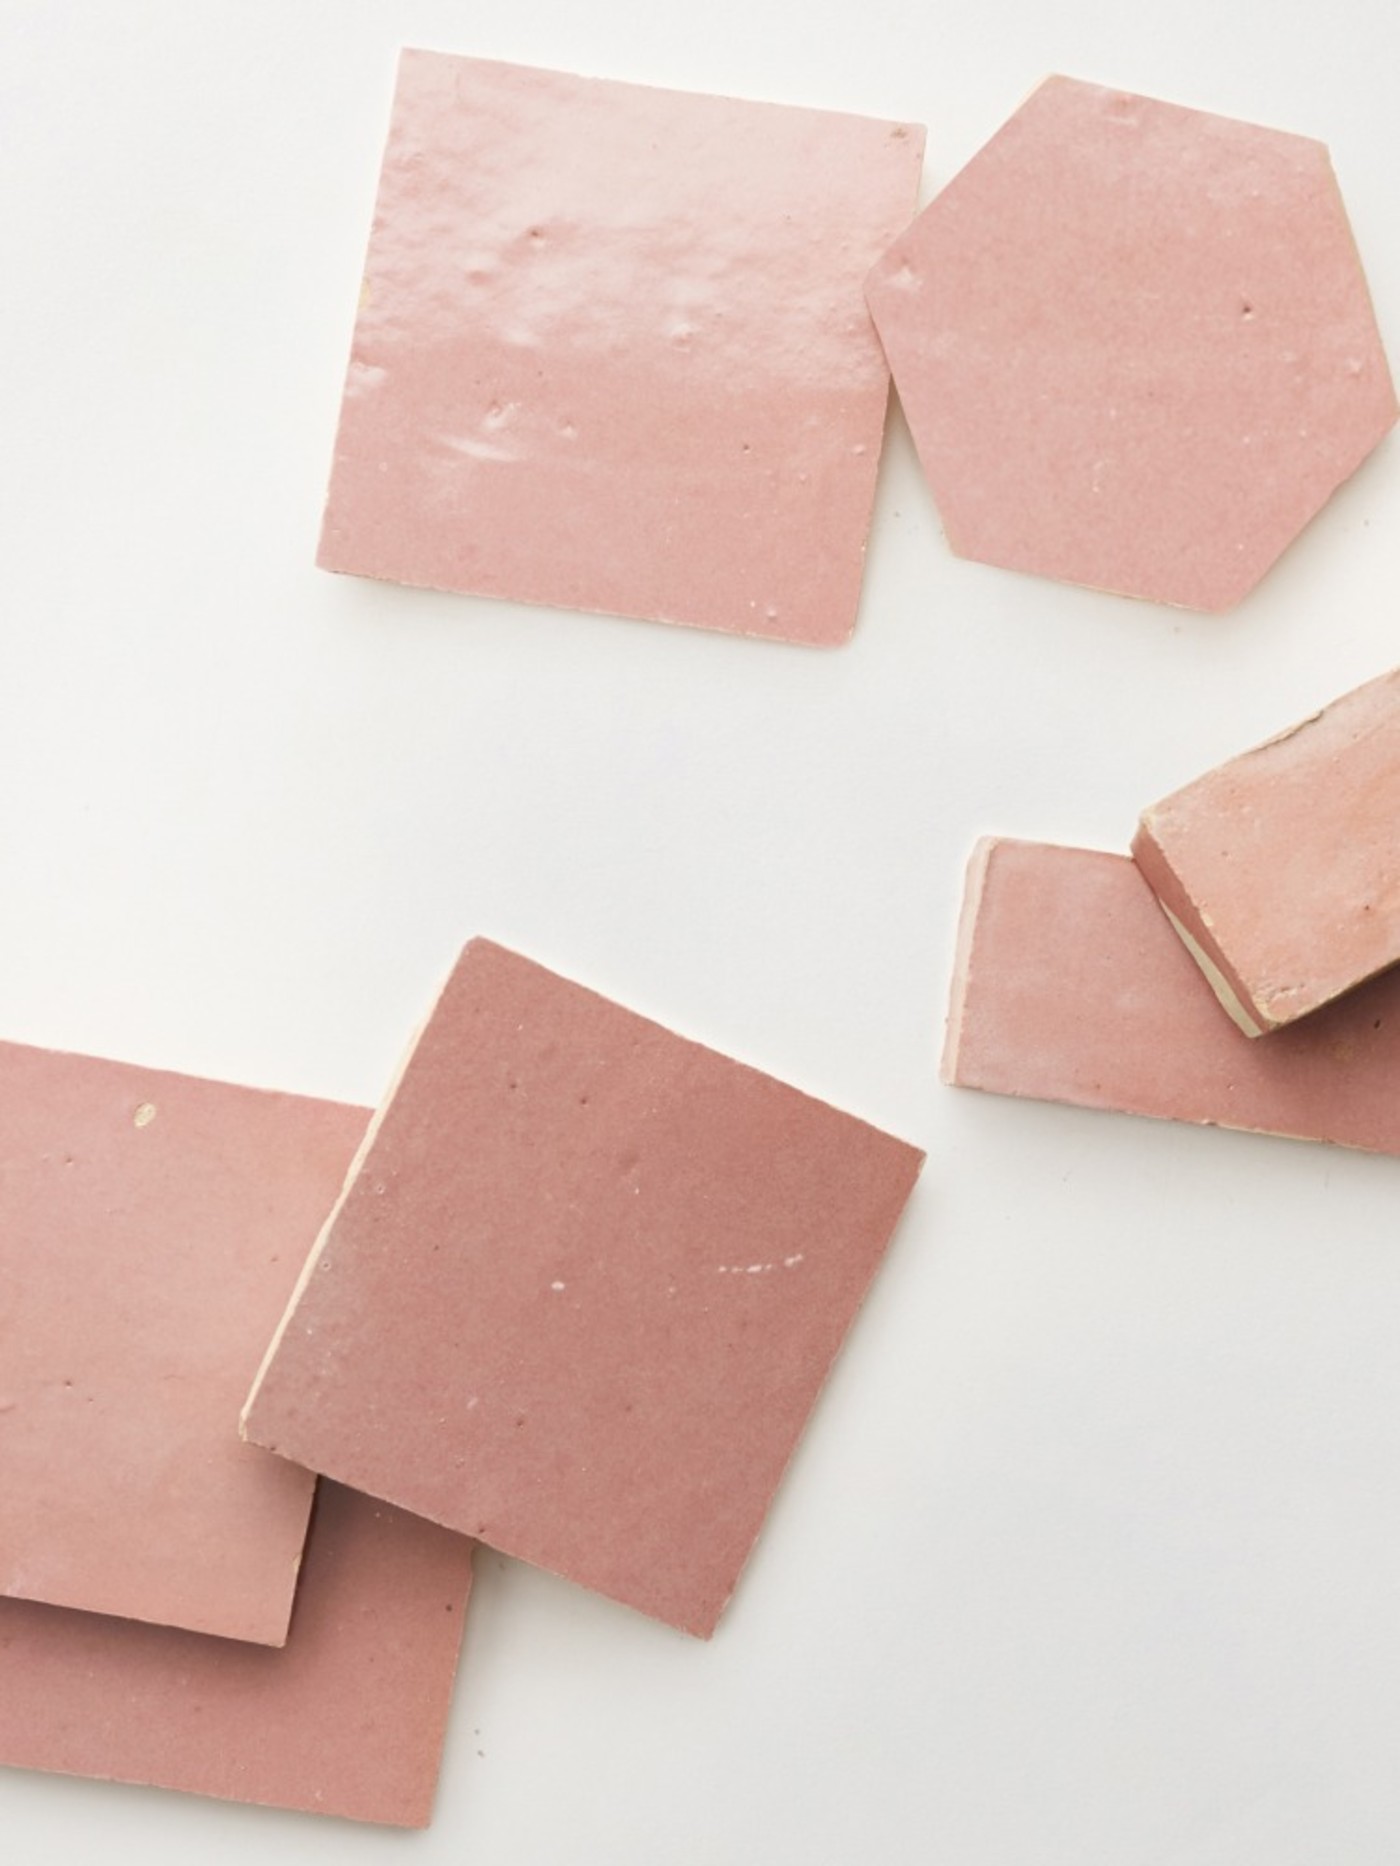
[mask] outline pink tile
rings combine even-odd
[[[472,1547],[468,1541],[332,1485],[320,1486],[289,1642],[281,1651],[20,1601],[0,1601],[0,1761],[11,1766],[152,1786],[392,1825],[422,1827],[430,1817],[469,1589]]]
[[[1132,854],[1232,1016],[1250,1036],[1274,1030],[1316,1010],[1400,959],[1400,853],[1395,834],[1400,815],[1400,669],[1362,686],[1279,735],[1197,779],[1143,813]]]
[[[1171,604],[1220,611],[1239,601],[1395,422],[1396,401],[1351,232],[1325,146],[1304,138],[1054,76],[1042,85],[882,257],[868,284],[868,298],[952,549],[965,557]]]
[[[1252,1042],[1226,1018],[1130,858],[1017,841],[987,840],[977,846],[969,871],[943,1063],[944,1080],[965,1087],[1163,1118],[1332,1142],[1380,1153],[1400,1154],[1400,974],[1390,973],[1264,1043]]]
[[[844,641],[854,625],[888,393],[888,372],[861,294],[865,272],[914,210],[922,161],[923,128],[811,110],[665,91],[422,51],[402,55],[318,558],[324,568],[432,587],[826,645]]]
[[[713,1630],[761,1527],[769,1501],[911,1190],[923,1155],[860,1121],[681,1037],[488,941],[468,945],[377,1117],[367,1152],[318,1246],[245,1412],[251,1440],[704,1637]]]
[[[237,1441],[237,1409],[306,1254],[338,1192],[369,1117],[364,1110],[3,1043],[0,1050],[0,1594],[273,1644],[285,1638],[312,1492],[307,1475]]]

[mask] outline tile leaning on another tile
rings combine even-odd
[[[1400,973],[1390,973],[1265,1042],[1251,1041],[1225,1015],[1131,859],[1108,853],[1004,839],[980,842],[969,865],[943,1059],[944,1080],[958,1086],[1154,1117],[1334,1143],[1380,1153],[1400,1154]]]
[[[1334,701],[1299,723],[1196,779],[1144,812],[1132,848],[1135,860],[1225,1007],[1247,1035],[1259,1036],[1305,1018],[1400,959],[1400,672],[1395,669]]]

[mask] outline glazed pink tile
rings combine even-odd
[[[1136,861],[1230,1014],[1250,1036],[1273,1030],[1309,1014],[1400,959],[1400,696],[1400,669],[1367,683],[1277,736],[1203,776],[1144,812],[1132,850]]]
[[[312,1491],[307,1475],[238,1442],[237,1413],[261,1353],[367,1126],[367,1111],[83,1057],[0,1043],[0,1594],[273,1644],[285,1639]]]
[[[289,1642],[278,1650],[32,1603],[0,1600],[4,1688],[0,1692],[0,1763],[405,1827],[425,1827],[430,1818],[471,1576],[472,1545],[467,1540],[325,1483],[319,1490]]]
[[[922,162],[923,128],[819,111],[659,90],[419,50],[402,55],[318,558],[327,569],[452,590],[824,645],[844,641],[854,625],[888,395],[888,372],[861,293],[865,272],[914,210]]]
[[[1384,1154],[1400,1154],[1400,973],[1389,973],[1265,1042],[1252,1042],[1226,1017],[1131,859],[1110,854],[1007,840],[987,840],[978,845],[969,869],[943,1064],[944,1080],[963,1087],[1169,1119],[1330,1142]]]
[[[1055,76],[1042,85],[882,257],[868,281],[868,298],[951,548],[965,557],[1158,601],[1213,611],[1238,603],[1394,423],[1397,406],[1362,272],[1326,147],[1308,139]]]
[[[312,1259],[248,1404],[244,1427],[252,1441],[704,1637],[713,1630],[760,1529],[768,1504],[915,1181],[923,1155],[872,1127],[663,1028],[496,945],[477,939],[465,949],[372,1129],[368,1147]]]

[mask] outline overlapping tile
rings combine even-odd
[[[275,1645],[285,1638],[311,1499],[310,1477],[237,1440],[237,1412],[311,1243],[337,1195],[368,1120],[367,1110],[0,1042],[0,1594]]]
[[[923,1155],[866,1124],[669,1031],[486,940],[467,947],[378,1115],[364,1156],[312,1259],[245,1413],[251,1440],[702,1636],[712,1631],[758,1534],[773,1492],[913,1186]]]

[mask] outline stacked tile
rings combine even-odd
[[[6,1663],[0,1761],[387,1823],[423,1826],[430,1812],[478,1538],[704,1637],[715,1629],[802,1428],[912,1189],[923,1154],[860,1121],[670,1032],[485,940],[468,945],[379,1113],[78,1057],[0,1044],[0,1273],[7,1283],[0,1465],[8,1506],[0,1537],[0,1632]],[[251,1382],[246,1441],[235,1424]]]
[[[405,1825],[428,1820],[478,1537],[703,1637],[712,1632],[923,1161],[917,1150],[482,941],[468,948],[378,1115],[258,1090],[0,1045],[0,1271],[7,1283],[0,1421],[0,1640],[7,1655],[0,1760]],[[890,382],[861,282],[915,205],[925,135],[919,126],[640,88],[418,51],[402,59],[320,548],[329,569],[815,644],[844,640],[854,624]]]
[[[471,1578],[471,1543],[334,1485],[320,1485],[290,1635],[281,1651],[16,1600],[0,1603],[6,1686],[0,1697],[0,1759],[11,1765],[133,1783],[382,1824],[423,1828],[430,1819]]]
[[[313,1237],[365,1134],[367,1110],[0,1043],[0,1277],[7,1293],[0,1329],[0,1489],[0,1633],[6,1685],[0,1696],[0,1760],[16,1764],[404,1825],[424,1825],[430,1809],[470,1579],[471,1544],[325,1485],[312,1512],[312,1476],[237,1441],[235,1424],[241,1397]]]
[[[0,1531],[0,1761],[413,1827],[429,1820],[478,1540],[702,1638],[713,1633],[923,1165],[919,1150],[483,939],[466,947],[377,1112],[0,1043],[0,1479],[7,1505]],[[891,369],[956,549],[985,560],[1208,610],[1237,602],[1395,420],[1395,399],[1325,149],[1306,140],[1052,78],[909,229],[924,147],[919,126],[643,88],[412,51],[403,55],[322,528],[320,563],[340,572],[818,645],[845,640],[855,622]],[[963,1085],[1400,1151],[1400,891],[1386,830],[1400,802],[1400,676],[1387,676],[1145,812],[1132,859],[1007,841],[980,844],[969,874],[943,1070]]]

